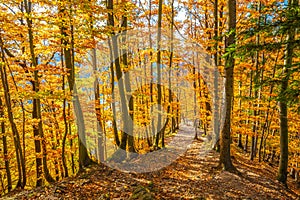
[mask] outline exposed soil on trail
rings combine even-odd
[[[176,160],[170,165],[156,172],[138,174],[121,172],[104,166],[93,166],[77,177],[65,179],[53,185],[42,188],[37,188],[33,190],[22,191],[14,195],[11,199],[112,199],[129,199],[135,189],[140,186],[144,186],[153,195],[155,199],[255,199],[299,199],[300,190],[295,188],[295,182],[288,180],[289,189],[287,189],[276,180],[276,173],[277,169],[266,164],[250,161],[240,154],[238,149],[233,149],[233,163],[242,175],[238,175],[227,172],[214,169],[217,165],[219,154],[213,151],[208,152],[204,157],[199,154],[202,143],[194,140],[187,152]],[[3,197],[3,199],[9,199],[9,197]]]

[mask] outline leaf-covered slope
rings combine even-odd
[[[105,166],[94,166],[90,168],[84,173],[75,178],[66,179],[54,185],[29,191],[22,191],[9,197],[3,197],[3,199],[102,199],[129,199],[132,195],[134,191],[141,190],[144,195],[134,199],[148,199],[151,197],[154,199],[288,199],[299,199],[300,190],[295,188],[295,184],[289,180],[289,189],[287,189],[276,180],[276,169],[262,163],[250,162],[235,149],[234,151],[233,162],[242,175],[237,175],[222,171],[213,170],[217,166],[218,158],[218,153],[211,151],[204,157],[199,154],[201,142],[195,141],[187,152],[170,165],[161,170],[154,172],[141,174],[125,173],[111,169]]]

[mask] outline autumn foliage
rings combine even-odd
[[[34,0],[0,1],[0,131],[0,194],[6,193],[15,188],[31,188],[51,183],[76,174],[92,163],[98,163],[110,159],[115,155],[120,156],[120,163],[125,161],[117,149],[144,154],[167,146],[167,139],[174,135],[187,118],[193,120],[200,119],[201,137],[221,132],[222,127],[214,127],[213,121],[222,121],[222,101],[217,99],[218,94],[222,100],[226,61],[229,54],[235,58],[231,123],[232,144],[240,147],[251,160],[279,165],[282,145],[280,138],[283,129],[282,116],[282,104],[286,105],[288,137],[288,169],[297,180],[300,169],[300,128],[299,85],[300,81],[299,58],[299,15],[300,11],[297,2],[255,0],[237,1],[236,8],[236,30],[228,30],[227,2],[223,0],[214,1],[202,0],[168,1],[164,2],[159,13],[159,1],[116,1],[72,0],[66,1]],[[221,78],[215,87],[208,77],[213,78],[216,72]],[[227,46],[228,37],[235,32],[235,44]],[[161,30],[156,27],[160,15],[161,19]],[[161,41],[157,42],[157,37],[161,31]],[[159,100],[161,108],[154,107]],[[128,124],[130,135],[124,129]],[[216,102],[221,106],[215,107]]]

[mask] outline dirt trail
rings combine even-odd
[[[265,164],[250,162],[240,154],[234,153],[233,161],[237,169],[244,175],[240,176],[222,171],[211,170],[217,165],[218,157],[218,153],[211,151],[204,156],[200,154],[202,142],[198,141],[194,141],[184,155],[180,157],[171,164],[159,171],[146,173],[126,173],[104,166],[94,166],[85,173],[75,178],[66,179],[54,185],[44,188],[39,188],[28,191],[23,191],[14,196],[12,199],[92,199],[113,199],[117,200],[124,199],[128,199],[136,188],[141,185],[147,187],[155,197],[155,199],[248,199],[246,200],[255,199],[299,199],[300,192],[296,193],[296,189],[287,189],[276,180],[276,169]],[[235,148],[234,152],[238,152]],[[290,187],[293,184],[289,183]]]

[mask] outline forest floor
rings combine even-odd
[[[249,200],[256,199],[278,199],[283,200],[296,199],[300,200],[300,190],[290,178],[288,181],[289,190],[276,180],[276,176],[277,168],[272,167],[265,163],[259,163],[255,161],[251,161],[243,155],[242,151],[233,147],[233,163],[241,174],[238,175],[215,169],[218,163],[219,154],[214,151],[207,152],[206,156],[202,156],[198,153],[201,149],[202,142],[198,140],[193,142],[188,150],[171,164],[155,172],[141,173],[129,173],[123,172],[104,166],[99,166],[95,165],[76,177],[68,178],[52,185],[31,190],[25,190],[2,198],[5,199],[89,199],[112,199],[116,200],[125,199],[162,199],[241,199]],[[140,196],[136,198],[132,195],[135,191],[144,193],[144,197]]]

